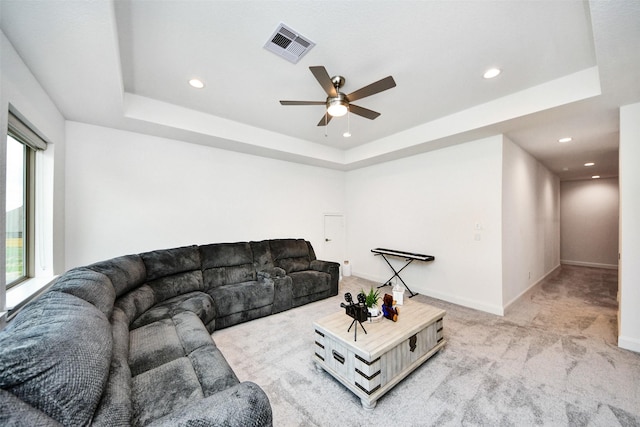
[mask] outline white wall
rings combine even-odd
[[[304,238],[310,240],[320,259],[323,253],[323,213],[344,211],[344,172],[325,169],[231,152],[183,142],[67,121],[66,218],[66,264],[68,268],[120,255],[183,245],[254,240],[284,237]]]
[[[347,257],[351,262],[353,275],[383,282],[393,274],[382,258],[369,252],[373,248],[380,247],[434,255],[436,261],[427,263],[415,261],[400,274],[412,291],[493,313],[502,314],[501,239],[501,188],[502,136],[496,136],[480,140],[348,172],[346,181],[347,207]],[[400,259],[391,259],[398,268],[404,264]]]
[[[505,137],[503,148],[502,225],[503,293],[503,303],[506,308],[525,292],[545,277],[560,264],[559,179],[530,155]]]
[[[620,138],[619,161],[620,207],[620,265],[619,276],[620,282],[619,329],[618,346],[640,353],[640,220],[640,170],[637,163],[640,158],[640,103],[630,105],[620,108]]]
[[[38,156],[38,167],[41,174],[37,183],[39,187],[38,207],[41,212],[37,215],[36,224],[38,237],[35,275],[40,276],[48,276],[62,272],[64,268],[64,242],[63,238],[64,216],[64,119],[59,111],[19,56],[4,34],[0,30],[0,130],[0,171],[0,231],[2,240],[5,240],[6,142],[7,119],[9,108],[24,118],[33,129],[50,142],[47,150]],[[0,276],[0,312],[5,306],[5,276],[4,271]],[[3,269],[5,265],[5,248],[2,244],[0,251]]]
[[[619,196],[618,178],[607,179],[597,179],[570,181],[561,182],[561,263],[606,268],[618,268]]]

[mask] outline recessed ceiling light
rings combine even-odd
[[[344,132],[343,134],[343,138],[344,137],[346,138],[351,137],[351,133],[347,131],[348,132]]]
[[[189,80],[189,85],[190,85],[195,88],[202,89],[200,88],[204,88],[205,85],[204,84],[201,80],[197,79],[193,79]]]
[[[497,77],[501,72],[501,70],[497,68],[489,68],[483,75],[483,77],[486,79],[491,79]]]
[[[558,140],[558,142],[563,143],[569,142],[573,140],[572,139],[571,137],[563,137]]]
[[[592,179],[598,179],[601,177],[599,175],[596,175],[592,176]]]
[[[584,166],[588,167],[593,166],[596,164],[592,162],[587,162],[589,163],[585,163]]]

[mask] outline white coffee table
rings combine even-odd
[[[374,409],[378,399],[443,347],[447,341],[443,338],[443,318],[446,311],[412,300],[405,300],[405,305],[399,306],[400,312],[397,323],[387,319],[375,323],[363,322],[366,334],[357,323],[357,341],[354,341],[354,329],[348,330],[353,319],[345,314],[344,309],[314,322],[315,332],[315,349],[314,360],[317,367],[323,369],[334,377],[360,398],[364,409]]]

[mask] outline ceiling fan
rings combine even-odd
[[[350,103],[397,86],[392,76],[389,76],[346,95],[338,90],[345,84],[345,78],[341,76],[330,77],[324,66],[310,66],[309,68],[317,80],[328,95],[325,101],[292,101],[280,100],[281,105],[325,105],[327,110],[317,126],[324,126],[328,124],[333,117],[339,117],[344,115],[349,111],[360,116],[373,120],[381,114],[379,113]]]

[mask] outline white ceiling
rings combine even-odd
[[[617,176],[618,106],[640,101],[640,2],[635,0],[597,1],[249,1],[184,0],[180,1],[92,1],[0,0],[0,27],[63,114],[69,120],[119,128],[275,158],[347,170],[503,132],[563,179],[583,179],[592,175]],[[356,116],[333,119],[327,128],[315,126],[324,113],[323,106],[280,106],[279,99],[324,101],[326,95],[307,67],[322,64],[330,74],[346,77],[345,94],[392,74],[398,86],[356,102],[361,106],[382,113],[373,121]],[[262,48],[281,21],[317,44],[295,65]],[[494,80],[482,79],[483,72],[494,65],[504,72]],[[196,76],[206,83],[204,90],[192,89],[186,82]],[[572,143],[557,143],[562,136],[573,136]],[[582,166],[587,160],[597,164],[589,169]],[[349,125],[352,138],[341,136]]]

